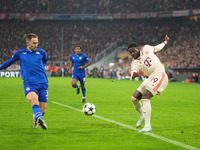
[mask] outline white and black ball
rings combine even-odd
[[[86,116],[87,115],[91,116],[92,115],[96,112],[96,108],[94,104],[89,102],[85,104],[84,104],[83,108],[83,112]]]

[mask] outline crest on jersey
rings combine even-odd
[[[40,54],[40,52],[36,52],[36,54]]]
[[[83,58],[79,57],[80,60]]]
[[[27,86],[26,91],[29,91],[31,89],[28,87]]]
[[[149,51],[146,51],[145,54],[149,54]]]
[[[71,57],[74,59],[75,59],[75,57]]]

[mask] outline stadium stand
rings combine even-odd
[[[178,68],[191,68],[200,67],[200,30],[199,26],[200,22],[200,17],[194,19],[187,17],[179,17],[175,18],[170,18],[133,19],[105,20],[93,20],[89,21],[79,20],[71,20],[63,21],[47,20],[33,21],[15,20],[13,19],[4,21],[0,20],[0,48],[0,64],[11,57],[16,51],[24,47],[26,34],[31,32],[36,33],[39,37],[39,47],[43,48],[47,53],[49,61],[49,65],[51,66],[53,62],[62,61],[61,48],[62,35],[61,30],[63,28],[64,40],[63,49],[64,49],[63,58],[66,66],[69,66],[69,55],[74,52],[74,46],[78,44],[93,62],[97,61],[96,57],[101,53],[110,45],[114,43],[118,46],[125,46],[132,41],[136,41],[140,45],[148,44],[151,45],[155,45],[163,41],[164,34],[168,34],[171,40],[170,44],[165,47],[164,50],[158,53],[157,54],[168,70],[169,67]],[[124,13],[147,12],[195,9],[200,7],[200,1],[196,0],[177,0],[173,1],[169,0],[154,0],[150,1],[142,0],[124,0],[122,4],[120,0],[96,0],[92,1],[86,0],[39,0],[35,1],[19,0],[0,1],[1,8],[0,13],[14,13],[61,14],[101,14]],[[131,58],[126,57],[119,60],[119,63],[113,68],[106,68],[104,69],[119,70],[115,68],[122,68],[127,75],[130,67]]]
[[[70,14],[93,14],[100,13],[104,14],[113,13],[126,13],[145,12],[166,11],[175,10],[179,10],[194,9],[199,8],[200,4],[200,0],[149,0],[151,1],[143,0],[123,0],[123,2],[120,0],[91,0],[93,1],[87,0],[37,0],[33,1],[23,0],[5,0],[7,1],[2,1],[0,2],[1,10],[0,8],[0,13],[37,13]]]
[[[1,48],[1,63],[6,60],[17,50],[25,46],[24,42],[26,34],[30,32],[38,34],[40,39],[39,46],[46,50],[50,61],[61,61],[61,27],[64,27],[64,59],[74,51],[74,46],[77,44],[81,45],[84,51],[88,54],[90,58],[94,58],[99,53],[105,49],[110,43],[115,42],[120,46],[128,43],[132,41],[135,41],[141,45],[148,44],[155,45],[162,41],[165,34],[169,34],[171,38],[171,42],[167,49],[158,53],[159,56],[166,66],[177,67],[195,67],[199,66],[199,46],[200,48],[199,34],[200,30],[198,26],[200,22],[199,20],[196,22],[192,20],[190,21],[183,19],[178,20],[168,19],[161,20],[144,20],[112,21],[99,22],[99,21],[90,22],[81,21],[83,22],[40,21],[31,22],[13,21],[4,21],[0,23],[1,31],[1,40],[0,44]]]

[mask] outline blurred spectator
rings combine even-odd
[[[104,78],[104,67],[102,65],[100,68],[100,77],[103,78]]]
[[[94,21],[90,22],[84,21],[79,22],[51,21],[37,21],[33,22],[11,21],[0,21],[0,45],[1,49],[0,54],[0,63],[2,63],[13,55],[21,47],[26,46],[22,44],[25,40],[26,34],[32,32],[37,34],[40,38],[39,47],[43,48],[47,53],[49,62],[62,61],[61,44],[61,29],[63,26],[64,30],[63,60],[68,66],[69,56],[74,52],[73,48],[76,44],[83,45],[83,52],[87,54],[90,59],[94,58],[106,48],[110,43],[115,42],[120,46],[125,45],[132,41],[135,41],[141,45],[147,43],[151,45],[155,45],[160,42],[164,35],[169,33],[170,38],[172,39],[165,49],[155,54],[159,56],[159,57],[166,67],[196,67],[200,66],[200,34],[199,20],[195,21],[184,18],[177,18],[176,20],[172,19],[147,20],[101,21]],[[129,61],[126,57],[122,64],[124,69],[125,68],[129,67]]]
[[[126,13],[145,12],[166,11],[175,10],[198,9],[200,5],[200,1],[198,0],[172,0],[174,1],[168,0],[91,0],[38,0],[34,0],[30,1],[26,0],[2,0],[0,3],[1,8],[0,13],[39,13],[62,14],[101,14],[122,13]]]

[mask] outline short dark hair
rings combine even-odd
[[[135,42],[132,43],[128,45],[128,49],[132,47],[138,47],[138,44]]]
[[[26,41],[29,41],[33,38],[38,38],[38,36],[37,35],[33,33],[29,33],[26,37]]]
[[[78,47],[80,47],[81,50],[81,46],[80,45],[76,45],[75,48]]]

